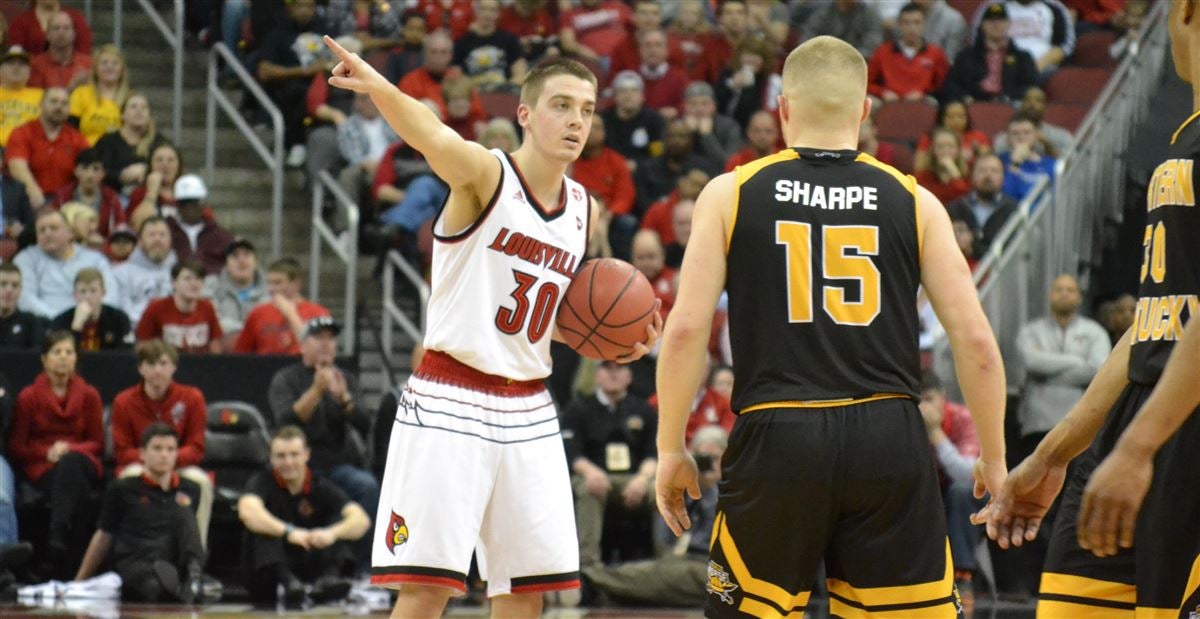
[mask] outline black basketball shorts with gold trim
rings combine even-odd
[[[908,398],[897,398],[826,408],[768,408],[742,414],[736,422],[724,457],[718,509],[708,567],[706,617],[802,617],[815,582],[819,561],[825,560],[831,615],[844,618],[873,617],[934,619],[960,617],[938,481],[924,425],[916,404]]]
[[[1138,516],[1133,549],[1120,549],[1115,556],[1100,558],[1077,545],[1077,524],[1084,490],[1093,471],[1108,454],[1153,390],[1151,385],[1130,384],[1121,394],[1092,445],[1075,462],[1065,485],[1041,580],[1037,617],[1041,619],[1132,619],[1155,619],[1200,617],[1200,408],[1193,414],[1155,456],[1153,480]]]

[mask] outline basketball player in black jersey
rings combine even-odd
[[[682,492],[698,498],[696,463],[684,451],[684,426],[702,375],[711,317],[722,287],[729,293],[729,320],[735,376],[733,403],[738,415],[722,465],[722,482],[707,577],[708,617],[779,617],[803,613],[821,561],[825,561],[832,614],[844,617],[954,617],[959,615],[940,493],[919,408],[917,289],[922,283],[951,340],[958,373],[981,438],[981,457],[976,467],[976,494],[999,489],[1006,475],[1002,431],[1005,382],[1000,355],[943,205],[912,178],[857,151],[859,125],[868,115],[865,60],[853,47],[833,37],[817,37],[796,48],[786,59],[779,110],[789,148],[714,179],[698,197],[676,305],[667,324],[659,363],[658,506],[675,534],[689,527]]]
[[[1038,618],[1114,617],[1200,617],[1200,409],[1196,409],[1200,361],[1200,334],[1195,319],[1200,310],[1200,141],[1200,0],[1171,0],[1168,21],[1174,63],[1179,76],[1192,84],[1194,112],[1173,135],[1167,158],[1154,172],[1147,198],[1147,221],[1138,305],[1134,324],[1118,343],[1082,398],[1009,478],[998,500],[979,514],[989,519],[989,532],[1003,548],[1035,539],[1046,511],[1064,484],[1067,463],[1076,459],[1056,519],[1039,592]]]

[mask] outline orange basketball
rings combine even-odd
[[[645,276],[629,263],[611,258],[599,258],[585,262],[567,289],[557,315],[557,326],[566,343],[583,356],[604,360],[613,360],[622,355],[632,352],[634,345],[645,340],[647,325],[653,324],[656,300],[652,286]]]

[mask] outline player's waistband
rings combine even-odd
[[[427,350],[414,373],[415,377],[432,382],[450,385],[499,396],[520,397],[535,395],[546,390],[542,380],[519,381],[482,372],[459,361],[448,354],[435,350]]]
[[[910,395],[898,393],[879,393],[867,397],[818,400],[793,400],[765,402],[752,405],[738,411],[739,415],[761,410],[788,408],[833,408],[867,403],[876,401],[892,399],[913,399]]]

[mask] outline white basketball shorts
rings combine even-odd
[[[554,402],[540,381],[518,382],[481,373],[438,351],[428,351],[402,392],[390,440],[372,547],[372,584],[397,587],[406,583],[442,586],[464,593],[473,549],[489,596],[542,592],[579,588],[579,559],[570,480]]]

